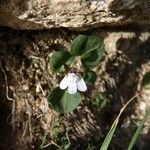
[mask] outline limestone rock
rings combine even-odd
[[[53,28],[66,27],[71,29],[80,30],[85,30],[89,28],[103,26],[115,26],[128,24],[132,23],[145,25],[150,23],[150,0],[26,0],[0,0],[0,26],[9,26],[16,29],[36,29]]]

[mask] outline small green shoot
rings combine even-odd
[[[106,93],[102,92],[104,93],[98,93],[96,97],[95,98],[94,100],[93,98],[92,104],[98,108],[98,109],[102,109],[107,105],[108,101],[108,99],[106,97]]]

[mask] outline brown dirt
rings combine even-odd
[[[52,132],[51,127],[54,120],[58,118],[58,114],[48,107],[48,104],[46,98],[50,90],[57,86],[63,75],[57,74],[53,74],[49,69],[49,57],[52,51],[66,49],[74,36],[78,35],[79,33],[68,31],[64,29],[44,31],[17,31],[10,29],[4,28],[0,30],[0,60],[1,64],[0,75],[0,123],[0,149],[4,150],[9,149],[19,150],[38,149],[41,142],[41,136],[48,135],[46,145],[52,142],[51,136]],[[93,106],[90,93],[86,93],[88,95],[81,105],[74,112],[69,114],[62,119],[60,132],[64,133],[67,130],[71,143],[71,149],[87,149],[89,143],[95,145],[95,149],[99,149],[100,146],[111,125],[123,104],[136,94],[141,88],[140,84],[144,73],[150,70],[150,63],[149,65],[150,55],[149,51],[150,43],[150,37],[148,32],[144,31],[130,31],[123,28],[119,31],[104,29],[106,30],[99,30],[87,31],[88,34],[95,33],[104,37],[106,53],[101,63],[95,70],[98,75],[96,86],[92,90],[92,96],[95,96],[96,93],[106,91],[109,104],[101,111]],[[111,144],[110,149],[120,150],[119,149],[125,150],[137,126],[137,124],[142,117],[144,112],[144,106],[150,103],[149,97],[149,91],[145,91],[145,93],[137,98],[127,109],[123,115],[116,133]],[[138,141],[136,147],[137,150],[145,150],[150,141],[149,136],[149,131],[150,125],[148,121]],[[10,97],[15,101],[8,101]],[[7,77],[8,83],[5,81]],[[77,65],[79,70],[81,68]],[[7,86],[9,90],[6,90]]]

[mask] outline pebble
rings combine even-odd
[[[23,85],[23,87],[22,87],[24,91],[28,91],[29,90],[29,86],[27,85]]]

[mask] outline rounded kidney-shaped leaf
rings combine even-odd
[[[93,36],[88,36],[88,40],[87,40],[85,49],[84,50],[84,54],[87,53],[88,53],[99,48],[103,45],[103,41],[102,38],[98,37],[99,36],[91,35]]]
[[[82,98],[81,100],[81,96],[79,92],[78,92],[74,94],[70,94],[66,91],[62,90],[58,87],[56,88],[49,94],[48,99],[49,104],[51,104],[51,105],[57,112],[62,113],[67,113],[72,111],[77,108],[77,107],[81,102]]]
[[[143,80],[142,81],[142,85],[144,89],[150,89],[150,72],[149,72],[145,74]]]
[[[80,35],[74,39],[72,44],[71,46],[70,53],[75,56],[81,55],[83,54],[90,53],[90,52],[99,48],[103,45],[103,41],[102,38],[99,37],[94,35],[90,36],[86,35]]]
[[[103,55],[104,51],[104,47],[102,44],[102,46],[86,54],[81,57],[81,61],[83,66],[86,68],[91,68],[96,67],[99,63]]]
[[[87,40],[88,40],[88,36],[82,35],[80,35],[76,37],[73,41],[70,49],[70,53],[75,56],[77,56],[83,53],[84,49],[85,49]]]
[[[65,51],[56,51],[58,52],[54,52],[51,57],[50,59],[50,63],[52,71],[55,72],[59,72],[63,71],[64,67],[64,65],[72,56],[69,52]]]

